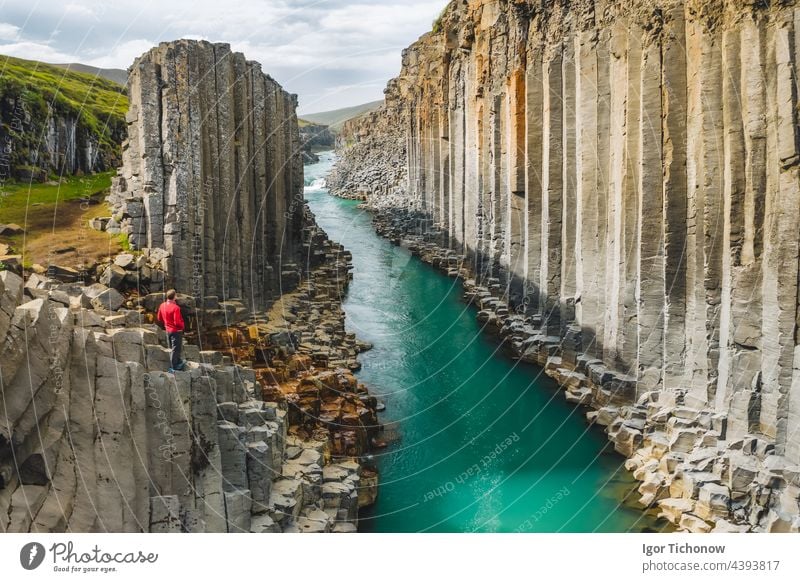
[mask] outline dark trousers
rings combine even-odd
[[[173,332],[167,334],[171,356],[171,368],[175,370],[180,369],[182,360],[181,356],[182,346],[182,332]]]

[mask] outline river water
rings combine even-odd
[[[373,456],[381,477],[378,498],[375,506],[362,512],[359,530],[379,532],[615,532],[660,530],[660,524],[640,510],[621,503],[622,496],[634,486],[623,466],[624,459],[609,449],[606,437],[599,429],[589,428],[584,419],[585,410],[566,403],[553,382],[540,369],[515,362],[499,352],[496,344],[480,333],[474,309],[461,302],[461,285],[373,233],[370,214],[357,209],[357,202],[334,198],[324,189],[324,177],[332,165],[333,153],[322,153],[320,162],[306,167],[306,198],[323,230],[353,253],[354,279],[345,302],[348,329],[375,346],[359,357],[364,368],[356,375],[387,407],[380,415],[390,445]]]

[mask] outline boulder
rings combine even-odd
[[[707,533],[711,531],[712,527],[710,524],[699,517],[691,513],[686,513],[681,516],[679,524],[679,530],[695,533]]]
[[[692,500],[683,498],[665,498],[657,502],[661,510],[658,516],[665,519],[676,525],[679,524],[683,514],[690,513],[694,508],[694,503]]]
[[[280,527],[268,514],[263,514],[261,515],[255,515],[251,517],[251,533],[280,533],[281,531]]]
[[[97,217],[89,220],[89,226],[93,229],[99,231],[104,231],[106,228],[106,226],[111,219],[111,217]]]
[[[116,264],[112,264],[105,269],[99,280],[102,284],[115,289],[121,289],[124,285],[127,273],[124,268]]]
[[[0,257],[0,264],[3,270],[8,270],[16,272],[20,272],[22,268],[22,255],[16,254],[2,254]]]
[[[46,274],[48,278],[56,280],[65,283],[70,283],[81,282],[86,278],[86,274],[74,268],[61,266],[52,264],[47,267]]]
[[[695,507],[694,513],[701,518],[711,521],[718,517],[728,517],[730,505],[730,493],[728,488],[718,483],[705,483],[700,488],[698,501]]]
[[[24,234],[25,230],[20,226],[11,222],[10,224],[0,224],[0,236],[12,236]]]
[[[133,254],[127,253],[121,253],[115,257],[113,264],[124,269],[130,269],[135,267],[136,258]]]
[[[712,533],[744,533],[750,531],[750,527],[745,524],[736,524],[724,519],[716,519],[714,529],[713,527]]]
[[[125,301],[125,299],[117,290],[109,288],[96,295],[91,301],[92,306],[96,309],[104,309],[110,311],[115,311],[121,307]]]

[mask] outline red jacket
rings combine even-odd
[[[184,328],[184,322],[180,308],[175,301],[168,300],[160,305],[157,315],[157,320],[163,324],[167,333],[183,332]]]

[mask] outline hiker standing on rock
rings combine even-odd
[[[180,308],[176,302],[176,292],[173,288],[166,292],[166,301],[160,305],[157,314],[157,320],[163,324],[168,337],[168,341],[171,354],[171,364],[168,372],[175,372],[183,369],[186,363],[181,359],[182,343],[182,336],[184,329],[184,322]]]

